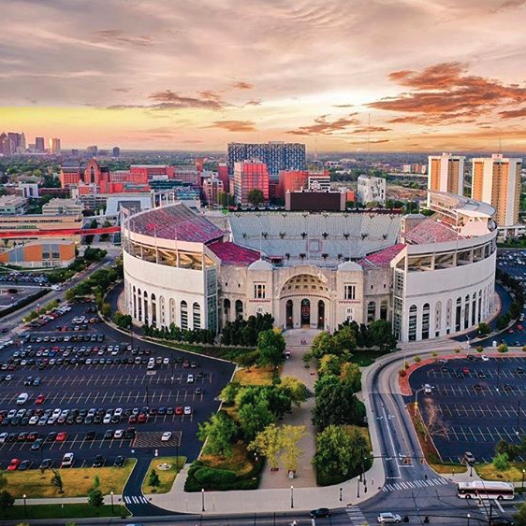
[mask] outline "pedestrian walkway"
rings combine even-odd
[[[349,506],[346,508],[346,512],[350,520],[352,526],[368,526],[369,524],[358,506]]]
[[[388,492],[408,490],[429,487],[434,487],[448,484],[447,480],[441,477],[437,478],[431,478],[418,480],[408,481],[386,484],[382,488],[382,492]]]
[[[260,489],[289,488],[292,483],[297,488],[316,486],[316,476],[314,467],[311,461],[316,451],[316,430],[311,421],[315,401],[313,395],[300,407],[294,407],[291,415],[286,415],[283,424],[298,426],[305,426],[307,433],[299,442],[299,447],[303,453],[294,479],[289,479],[286,469],[282,466],[279,471],[270,471],[268,464],[263,472],[260,485]],[[314,386],[317,376],[314,368],[305,368],[302,357],[309,350],[313,339],[320,331],[312,329],[298,329],[285,332],[286,349],[291,353],[290,358],[285,361],[282,371],[281,377],[294,377],[304,383],[310,393],[314,393]]]

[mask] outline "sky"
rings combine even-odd
[[[0,2],[0,131],[24,131],[29,144],[35,136],[60,137],[63,147],[118,146],[124,149],[149,149],[225,151],[227,142],[263,142],[274,140],[305,143],[309,152],[426,151],[526,151],[526,0],[18,0]]]

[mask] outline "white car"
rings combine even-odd
[[[192,413],[192,408],[189,406],[185,406],[184,409],[184,415],[191,415]]]
[[[117,408],[116,410],[115,408],[114,416],[118,417],[122,417],[123,413],[123,409],[121,408]]]
[[[115,431],[114,436],[115,439],[120,439],[122,438],[124,434],[124,430],[120,429],[119,429]]]
[[[17,410],[15,409],[13,409],[9,411],[7,417],[10,418],[14,418],[16,416],[17,412]]]
[[[28,400],[29,398],[29,394],[27,393],[21,393],[18,397],[16,403],[18,404],[16,405],[21,405],[25,404]]]
[[[169,365],[170,361],[171,360],[167,357],[166,356],[163,360],[163,365]]]
[[[38,421],[39,421],[39,417],[37,416],[32,416],[29,420],[29,425],[37,425]]]
[[[425,384],[424,387],[424,393],[427,394],[431,394],[432,392],[432,388],[430,384]]]
[[[110,414],[106,414],[103,419],[103,424],[109,424],[111,423],[112,415]]]
[[[74,454],[71,452],[64,454],[63,459],[61,464],[61,468],[68,467],[72,467],[74,460]]]
[[[194,383],[194,375],[192,374],[188,374],[187,381],[188,384]]]
[[[486,362],[489,361],[489,357],[486,355],[481,355],[481,357],[482,361]]]
[[[55,408],[52,414],[53,417],[57,418],[61,416],[62,410],[59,408]]]
[[[8,434],[7,432],[4,432],[0,434],[0,444],[6,443],[5,442],[7,438]]]
[[[161,440],[162,442],[166,442],[170,440],[172,435],[172,433],[168,431],[162,434]]]
[[[402,519],[400,515],[389,512],[382,512],[384,513],[379,513],[377,518],[377,522],[381,524],[390,523],[400,523]]]

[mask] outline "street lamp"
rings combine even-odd
[[[343,500],[342,491],[343,493],[343,488],[340,488],[340,494],[339,498],[340,502]]]
[[[293,490],[294,492],[294,488],[291,484],[290,491],[291,489],[291,496],[290,494],[291,499],[290,504],[291,502],[291,509],[295,508],[294,507],[294,495]]]
[[[470,477],[474,476],[473,475],[473,466],[474,465],[470,464]]]
[[[26,504],[27,495],[25,494],[23,494],[24,506],[24,514],[27,519],[27,502]]]
[[[113,516],[114,513],[114,499],[113,501],[114,492],[112,491],[110,492],[111,500],[111,512]]]
[[[522,480],[521,489],[523,493],[524,491],[524,483],[526,471],[526,469],[523,468],[522,473]]]
[[[206,511],[205,510],[205,491],[203,487],[201,491],[202,499],[202,512]]]
[[[469,512],[467,515],[467,526],[471,525],[470,524],[470,520],[471,516]]]

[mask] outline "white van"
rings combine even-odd
[[[18,396],[17,401],[17,405],[21,405],[25,404],[28,400],[29,398],[29,394],[27,393],[22,393]]]
[[[155,360],[153,357],[151,359],[150,357],[147,367],[148,370],[151,370],[155,368]]]

